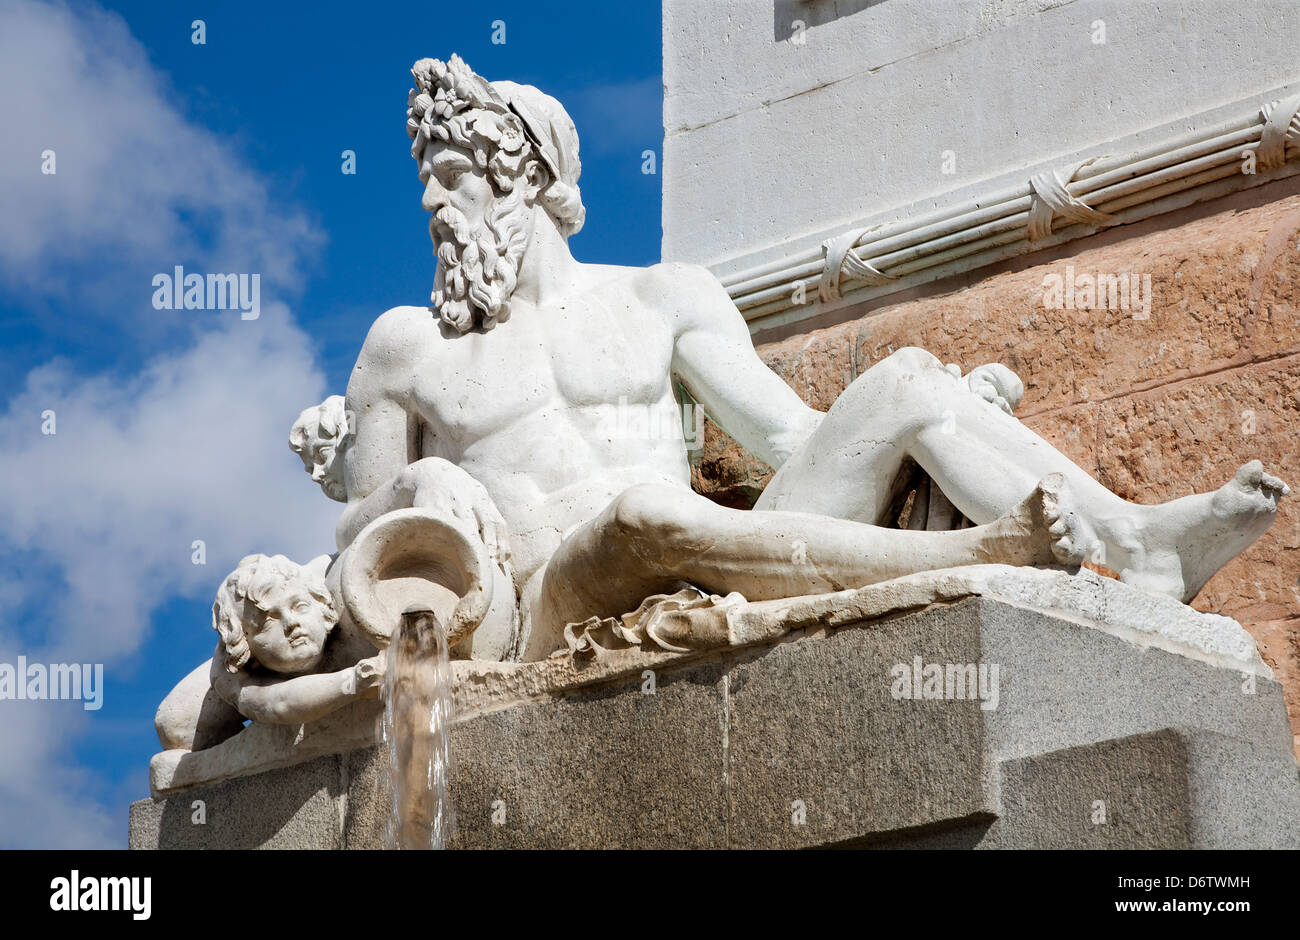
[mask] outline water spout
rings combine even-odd
[[[385,847],[399,849],[442,849],[455,832],[455,817],[448,782],[452,676],[444,626],[431,610],[421,608],[406,611],[388,647],[384,692],[385,706],[383,728],[392,805]]]

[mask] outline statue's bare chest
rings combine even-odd
[[[671,393],[670,375],[673,337],[666,323],[651,310],[633,307],[623,296],[592,296],[544,310],[520,309],[492,331],[447,339],[438,368],[416,378],[417,398],[431,431],[454,452],[519,426],[558,420],[568,425],[601,408],[658,403]]]

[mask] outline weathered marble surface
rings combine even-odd
[[[1198,0],[1176,0],[1157,17],[1124,0],[989,0],[977,3],[937,3],[930,0],[818,0],[667,0],[664,5],[664,258],[710,264],[721,276],[809,249],[856,222],[925,212],[1025,181],[1042,167],[1105,154],[1126,154],[1175,135],[1219,126],[1236,115],[1222,105],[1261,105],[1266,92],[1299,78],[1294,55],[1300,11],[1290,0],[1262,0],[1241,8]]]

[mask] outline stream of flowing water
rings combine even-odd
[[[452,676],[444,627],[430,611],[406,612],[387,650],[387,667],[384,684],[383,739],[388,758],[386,771],[393,804],[386,832],[386,849],[442,849],[454,834],[455,816],[447,778],[450,769],[449,734],[452,715]]]

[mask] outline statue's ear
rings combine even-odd
[[[529,204],[535,203],[541,194],[550,186],[552,179],[550,171],[542,160],[535,156],[529,159],[523,182],[525,186],[525,198]]]

